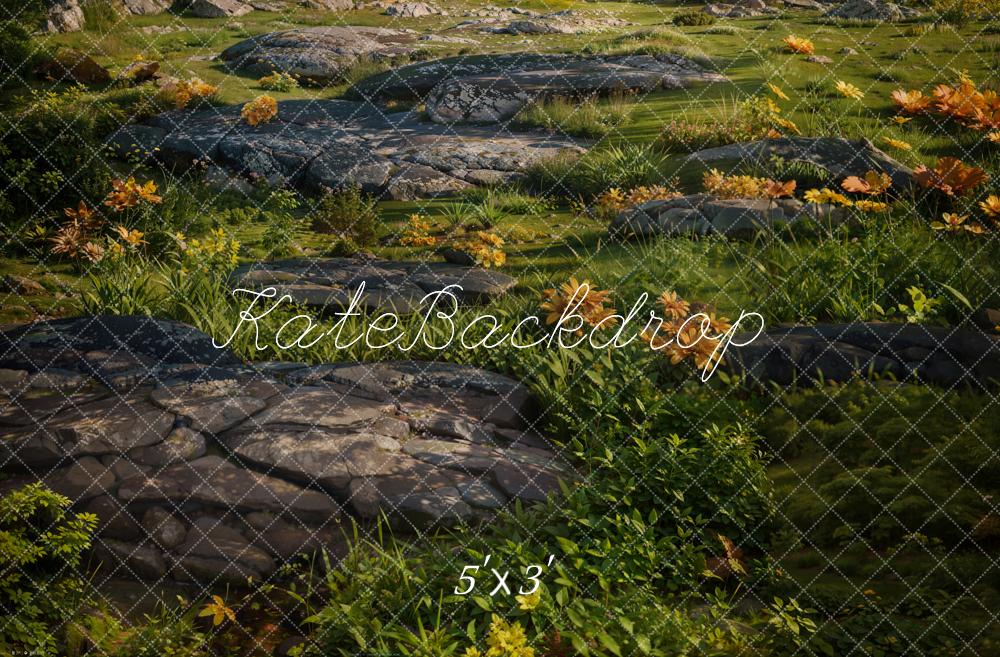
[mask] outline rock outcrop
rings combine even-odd
[[[85,24],[85,19],[82,9],[79,4],[78,0],[55,0],[47,5],[42,31],[50,33],[70,32],[82,30]]]
[[[345,71],[361,59],[374,60],[390,59],[411,54],[415,48],[416,34],[410,31],[373,27],[349,26],[323,26],[287,30],[251,37],[224,50],[220,56],[230,70],[246,72],[253,75],[266,75],[278,70],[297,76],[304,83],[325,84],[339,80]]]
[[[612,222],[608,232],[614,237],[695,236],[719,234],[738,239],[749,239],[760,233],[771,234],[803,222],[818,222],[824,225],[836,225],[848,220],[850,215],[845,209],[825,204],[804,204],[795,198],[785,198],[772,201],[765,199],[720,199],[707,194],[692,194],[669,199],[649,201],[622,211]]]
[[[252,180],[262,180],[273,184],[288,183],[313,192],[354,184],[385,199],[409,199],[455,193],[478,183],[512,181],[533,164],[567,151],[580,152],[584,149],[569,140],[537,133],[505,133],[469,126],[457,129],[425,122],[417,112],[384,113],[371,105],[341,100],[280,101],[277,118],[263,126],[251,127],[240,118],[238,106],[196,111],[172,111],[138,124],[125,125],[109,138],[122,157],[127,157],[138,149],[172,166],[191,166],[194,161],[209,162]]]
[[[454,29],[472,29],[491,34],[530,35],[561,34],[585,34],[599,32],[631,24],[608,13],[600,16],[568,9],[543,14],[514,7],[510,8],[486,7],[481,9],[467,12],[467,20],[460,22]]]
[[[64,82],[76,82],[82,84],[103,84],[111,81],[111,73],[87,54],[73,48],[61,47],[54,54],[42,56],[35,68],[35,75],[48,80]]]
[[[891,22],[919,16],[920,12],[913,8],[898,4],[881,0],[850,0],[835,5],[826,12],[825,16],[833,18],[852,19],[868,21]]]
[[[426,110],[431,119],[439,123],[467,122],[488,123],[509,119],[529,103],[551,97],[585,97],[668,88],[683,88],[693,84],[725,81],[724,76],[707,70],[689,59],[673,54],[599,57],[549,54],[512,53],[506,54],[452,57],[409,65],[371,77],[354,86],[353,93],[364,98],[381,100],[426,98]]]
[[[546,439],[532,431],[538,409],[526,388],[510,378],[467,366],[415,361],[308,365],[291,363],[244,364],[192,327],[145,317],[99,316],[28,324],[0,334],[0,493],[40,480],[100,519],[95,556],[103,565],[102,576],[237,584],[267,578],[281,561],[322,548],[339,555],[352,518],[363,523],[386,515],[401,533],[486,520],[509,501],[535,502],[558,490],[558,479],[572,479],[572,470]]]
[[[1000,336],[988,334],[977,329],[906,324],[857,322],[848,324],[829,324],[771,329],[745,347],[734,347],[727,352],[728,368],[745,375],[752,381],[785,385],[835,381],[842,383],[853,377],[875,375],[908,381],[912,380],[951,387],[959,386],[988,387],[1000,384]],[[745,341],[736,336],[734,343]]]
[[[213,18],[236,17],[244,15],[252,11],[253,7],[238,0],[195,0],[190,5],[189,10],[193,15],[203,18]]]

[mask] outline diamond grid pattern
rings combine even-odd
[[[651,252],[637,246],[633,251],[635,265],[627,275],[623,276],[623,280],[627,279],[629,275],[641,270],[643,266],[648,265]],[[961,63],[960,56],[964,54],[967,56],[976,53],[969,46],[969,41],[966,41],[961,52],[955,55],[956,62],[949,62],[943,65],[935,62],[927,61],[928,66],[940,71],[947,69],[954,63]],[[704,92],[702,88],[684,91],[693,106],[701,99],[700,97]],[[756,38],[747,42],[746,46],[748,50],[752,48],[757,44],[764,45],[765,34],[758,35],[751,33],[746,33]],[[558,410],[572,412],[573,407],[571,398],[560,399],[561,404]],[[836,78],[836,73],[837,67],[830,66],[826,68],[826,73],[824,80],[832,80]],[[921,431],[918,418],[912,424],[910,428],[914,435],[921,438],[926,438],[921,435]],[[334,20],[338,20],[343,25],[349,25],[350,13],[345,15],[335,15]],[[878,387],[871,388],[879,393],[882,400],[886,405],[891,406],[893,402],[888,395],[883,395]],[[581,256],[581,269],[585,269],[590,264],[593,254],[589,256]],[[510,129],[509,124],[503,124],[498,127],[498,134],[510,134]],[[983,556],[992,566],[996,567],[996,560],[989,554],[983,551]],[[570,224],[560,237],[569,237],[576,224]],[[837,461],[836,449],[830,449],[827,456],[830,460]],[[945,391],[935,391],[935,395],[940,399],[942,404],[945,404],[944,395]],[[116,25],[114,29],[135,29],[129,27],[128,22],[124,22],[120,25]],[[995,623],[996,620],[996,614],[984,607],[984,610]],[[778,79],[787,84],[787,79],[786,81],[779,70],[773,72]],[[720,290],[720,296],[728,297],[731,299],[725,285]],[[99,50],[104,34],[101,39],[94,39],[94,45],[95,50]],[[717,403],[724,406],[728,401],[721,395]],[[162,383],[157,374],[151,372],[151,377],[158,383]],[[830,394],[829,399],[829,403],[834,405],[838,404],[834,396]],[[808,586],[804,586],[801,592],[802,595],[809,596]],[[835,558],[829,560],[829,567],[836,569]],[[187,29],[183,22],[175,19],[175,23],[183,29]],[[51,210],[51,208],[39,207],[39,217],[47,210]],[[607,405],[611,406],[614,401],[614,395],[610,394]],[[809,264],[804,261],[797,263],[800,267],[808,268]],[[972,487],[972,485],[967,479],[962,482],[962,486]],[[913,485],[916,486],[915,476],[921,473],[915,473],[910,478]],[[810,487],[810,484],[803,478],[800,485]],[[17,126],[13,124],[5,127],[9,130],[16,130]],[[782,403],[780,397],[776,397],[773,403],[781,405]],[[786,26],[782,24],[781,19],[777,19],[775,23],[785,28]],[[640,471],[635,474],[637,478],[642,479],[643,475]],[[92,156],[103,159],[104,155],[96,153]],[[614,508],[609,508],[607,513],[612,514],[617,510]],[[859,41],[858,46],[863,53],[863,42]],[[577,472],[576,474],[586,479],[585,473]],[[440,557],[448,559],[447,553],[441,553]],[[461,564],[455,562],[456,571],[460,569]],[[890,459],[889,450],[886,450],[884,456]],[[918,43],[920,37],[913,37],[913,42]],[[155,45],[155,39],[150,39],[150,46]],[[176,344],[178,349],[183,350],[183,344]],[[831,504],[830,513],[837,513]],[[938,562],[939,567],[945,567],[943,561]],[[73,405],[73,402],[67,395],[67,402]],[[859,424],[858,429],[864,432],[864,427]],[[528,269],[530,271],[536,269],[529,264]],[[801,538],[808,540],[808,532]],[[885,567],[891,570],[891,565],[884,563]],[[939,126],[941,133],[944,134],[944,130],[943,126]],[[640,102],[645,98],[641,95],[637,100]],[[962,154],[966,157],[972,156],[968,152]],[[986,280],[986,274],[984,271],[981,275]],[[754,596],[754,594],[751,590],[747,595]],[[211,206],[210,202],[205,204],[206,208]],[[863,487],[863,483],[859,480],[858,485]],[[38,154],[44,157],[44,150]],[[724,68],[719,71],[725,73],[726,69]],[[938,510],[944,512],[944,509],[939,507]],[[898,412],[899,408],[893,408],[893,410]],[[35,473],[41,476],[46,473]],[[620,133],[615,137],[623,137]],[[969,585],[970,587],[976,583],[972,582]],[[916,208],[914,203],[913,211],[915,212]],[[690,595],[700,595],[695,592]],[[943,459],[946,458],[942,455],[938,455]],[[16,236],[9,238],[16,240]],[[125,395],[121,395],[123,401]],[[123,456],[124,461],[128,457]],[[665,17],[668,12],[664,12]],[[828,29],[824,27],[818,29]],[[80,111],[85,111],[85,107]],[[822,519],[817,519],[817,524],[818,522]],[[767,546],[757,546],[762,548]],[[859,586],[859,591],[863,588]],[[191,34],[197,34],[195,31]],[[843,467],[847,466],[841,463]],[[932,558],[933,554],[929,553]],[[180,506],[178,503],[178,511]],[[915,590],[915,594],[919,595]]]

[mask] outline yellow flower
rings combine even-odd
[[[534,657],[534,649],[529,646],[524,629],[518,622],[510,623],[494,614],[492,618],[490,629],[486,641],[488,649],[485,657]]]
[[[482,653],[474,646],[471,646],[466,649],[463,657],[482,657]]]
[[[808,203],[819,204],[831,203],[849,207],[854,203],[845,196],[828,188],[820,189],[812,189],[807,191],[803,197]]]
[[[994,143],[1000,144],[1000,130],[996,131],[992,131],[986,135],[988,140]]]
[[[786,101],[791,99],[785,94],[781,88],[774,84],[768,83],[767,85],[773,94],[781,99],[786,100]]]
[[[891,147],[899,150],[908,151],[912,150],[912,146],[907,142],[889,137],[883,137],[883,142]]]
[[[781,117],[774,117],[775,122],[776,124],[797,135],[801,135],[801,132],[797,125],[792,121]]]
[[[519,609],[525,611],[530,611],[536,608],[540,604],[541,598],[541,591],[540,588],[530,594],[515,596],[515,600],[519,603]]]
[[[892,118],[893,123],[898,125],[902,125],[912,120],[912,117],[908,117],[897,115]]]
[[[859,88],[852,84],[841,80],[840,80],[835,83],[835,89],[842,95],[848,98],[856,99],[860,99],[864,97],[864,93]]]
[[[888,208],[888,204],[884,202],[873,201],[867,199],[863,199],[854,202],[854,207],[860,210],[865,211],[878,212],[886,210]]]
[[[989,195],[985,201],[981,201],[979,205],[983,212],[992,219],[996,219],[1000,218],[1000,196],[996,195]]]
[[[948,232],[955,232],[966,231],[976,233],[982,232],[981,227],[977,227],[977,224],[965,224],[970,215],[960,215],[956,213],[944,213],[942,216],[942,221],[937,221],[930,223],[933,230],[942,230]]]

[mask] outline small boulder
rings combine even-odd
[[[134,86],[154,79],[159,69],[159,62],[138,60],[131,62],[117,75],[116,80],[120,83],[130,86]]]
[[[309,9],[333,11],[347,11],[355,8],[354,0],[302,0],[301,5]]]
[[[153,540],[164,549],[171,549],[183,543],[187,535],[187,529],[183,523],[166,510],[160,507],[150,507],[142,517],[142,527]]]
[[[78,50],[64,47],[58,49],[54,55],[42,59],[35,69],[35,74],[41,78],[56,81],[71,81],[83,84],[100,84],[110,82],[112,78],[110,72],[88,55]]]
[[[197,17],[208,18],[236,17],[244,15],[252,11],[252,7],[237,0],[194,0],[190,7],[191,13]]]
[[[45,289],[41,284],[29,278],[15,275],[5,275],[2,280],[2,291],[9,292],[19,295],[35,295],[44,293]]]
[[[103,564],[102,574],[106,577],[119,577],[131,579],[161,579],[165,574],[167,569],[166,564],[160,551],[154,547],[146,544],[137,545],[112,539],[102,539],[97,542],[94,550],[96,559]]]
[[[130,14],[137,15],[157,15],[166,11],[172,5],[171,0],[122,0],[125,8]]]
[[[433,15],[438,15],[442,13],[440,9],[432,5],[421,2],[405,2],[397,4],[393,4],[386,8],[385,15],[401,18],[416,18]]]
[[[82,9],[79,5],[78,0],[56,0],[48,6],[42,28],[42,32],[53,33],[71,32],[82,30],[85,23],[85,19]]]

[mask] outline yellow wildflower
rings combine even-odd
[[[856,99],[860,99],[864,97],[864,92],[862,92],[860,88],[850,83],[840,80],[835,83],[835,89],[842,95],[848,98]]]

